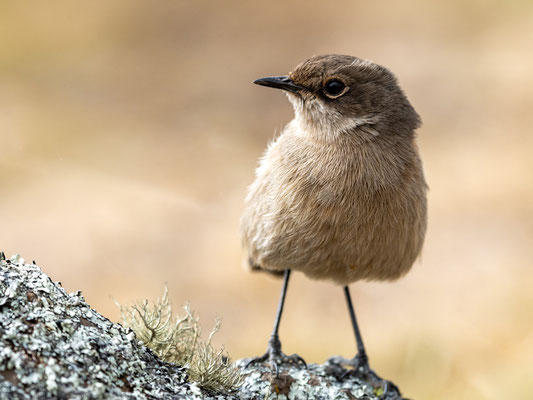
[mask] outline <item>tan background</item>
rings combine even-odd
[[[256,162],[268,142],[293,115],[283,94],[250,84],[254,78],[284,73],[311,55],[336,52],[360,56],[391,67],[425,122],[418,134],[430,190],[430,224],[422,260],[406,278],[394,284],[360,283],[352,287],[373,368],[399,384],[406,396],[417,399],[531,399],[533,395],[533,270],[531,264],[533,257],[533,137],[531,133],[533,106],[533,3],[529,1],[335,1],[202,2],[174,0],[66,1],[1,1],[0,7],[0,248],[38,262],[48,274],[71,291],[82,289],[90,304],[115,321],[120,317],[112,298],[122,303],[159,296],[166,282],[175,306],[190,301],[209,330],[216,315],[224,320],[217,338],[235,358],[263,353],[271,327],[281,282],[242,271],[238,221],[247,184],[251,183]],[[313,282],[295,273],[289,292],[280,334],[286,351],[300,353],[308,362],[321,362],[335,353],[351,357],[355,349],[341,290],[328,282]]]

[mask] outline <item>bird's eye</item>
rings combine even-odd
[[[327,82],[324,87],[325,94],[329,97],[334,98],[338,97],[344,93],[346,89],[346,85],[341,81],[337,79],[334,79]]]

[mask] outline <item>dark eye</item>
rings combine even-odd
[[[343,82],[337,79],[335,79],[327,82],[324,89],[326,94],[327,95],[333,97],[339,96],[345,90],[346,86]]]

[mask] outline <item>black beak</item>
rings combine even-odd
[[[252,82],[259,85],[264,86],[281,89],[296,93],[304,88],[295,84],[288,76],[278,76],[276,77],[267,77],[258,79]]]

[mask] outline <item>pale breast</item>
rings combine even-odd
[[[302,271],[312,278],[329,279],[344,284],[360,279],[396,279],[409,269],[420,251],[425,231],[425,187],[420,162],[415,151],[397,157],[378,148],[341,148],[337,146],[328,146],[285,133],[268,149],[257,171],[257,176],[249,191],[242,221],[243,242],[251,258],[263,268],[277,270],[289,268]],[[383,163],[383,157],[391,159]]]

